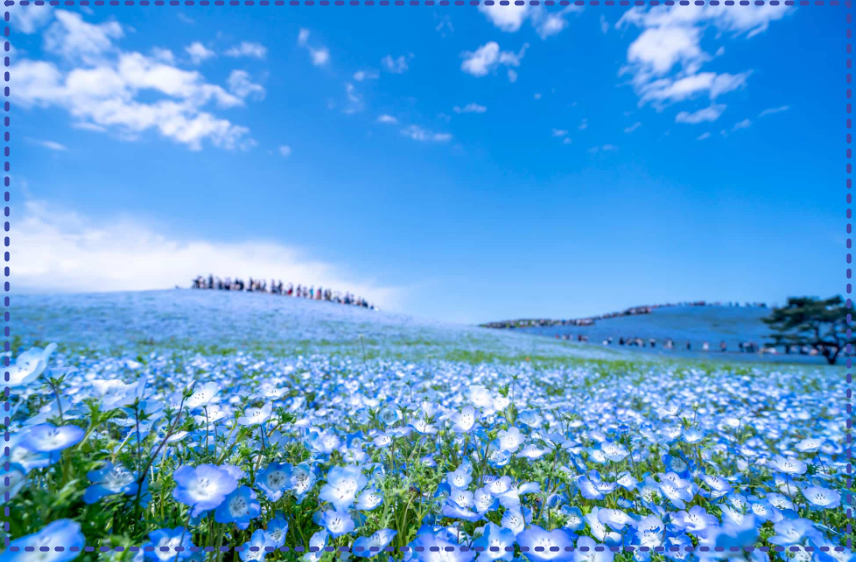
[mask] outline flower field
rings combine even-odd
[[[703,364],[608,353],[587,347],[460,327],[421,324],[369,311],[330,312],[322,303],[302,303],[271,318],[237,300],[208,305],[198,297],[166,292],[127,301],[86,301],[89,312],[102,305],[105,313],[89,314],[70,299],[24,299],[9,371],[11,436],[4,492],[9,540],[0,562],[87,560],[181,561],[224,560],[301,560],[312,562],[354,557],[437,562],[574,560],[590,562],[742,558],[846,561],[853,557],[849,546],[844,370],[817,366]]]

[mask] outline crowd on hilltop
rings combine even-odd
[[[598,320],[651,313],[654,309],[681,306],[703,307],[708,306],[757,308],[767,308],[767,303],[753,303],[747,302],[743,304],[736,302],[709,302],[703,301],[682,302],[651,305],[635,306],[622,311],[576,319],[523,319],[493,322],[481,325],[490,328],[516,328],[558,326],[591,326]]]
[[[241,279],[227,277],[223,279],[211,275],[207,277],[199,276],[192,281],[192,289],[200,289],[234,291],[242,291],[287,296],[357,306],[377,311],[377,307],[361,297],[356,296],[349,292],[336,291],[329,288],[317,287],[299,284],[295,286],[291,283],[284,285],[281,280],[271,280],[269,284],[265,280],[249,278],[246,283]]]
[[[692,344],[688,339],[683,346],[670,338],[666,338],[659,342],[656,338],[624,337],[619,337],[617,341],[612,337],[602,340],[603,345],[615,345],[644,348],[646,347],[657,348],[658,344],[662,349],[669,350],[679,349],[683,347],[688,351],[694,350]],[[757,353],[775,355],[781,353],[777,348],[763,345],[752,341],[738,343],[737,350],[741,353]],[[809,346],[785,345],[781,347],[785,354],[812,355],[826,355],[822,345],[820,350]],[[567,334],[557,335],[555,339],[559,339],[589,343],[589,336],[580,334],[575,335]],[[704,341],[698,349],[705,352],[713,351],[717,348],[711,346],[709,342]],[[725,341],[721,341],[718,346],[720,353],[729,351],[728,346]]]

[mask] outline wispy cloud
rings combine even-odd
[[[752,123],[749,119],[745,119],[733,125],[732,132],[734,132],[742,129],[746,129],[750,127]]]
[[[214,51],[207,48],[200,42],[193,42],[190,46],[185,47],[185,51],[190,57],[193,64],[200,64],[206,60],[212,58],[217,55]]]
[[[601,146],[594,146],[587,151],[592,154],[603,152],[608,152],[617,150],[618,148],[617,146],[610,144],[605,144]]]
[[[693,124],[697,124],[705,122],[714,122],[720,117],[726,108],[725,104],[713,104],[708,107],[696,111],[691,113],[685,111],[679,112],[676,116],[675,122],[680,123]]]
[[[365,80],[371,80],[379,78],[379,72],[372,70],[362,70],[354,73],[353,78],[356,82],[361,82]]]
[[[382,114],[377,118],[378,123],[387,124],[397,124],[398,120],[394,117],[390,115],[386,114]]]
[[[298,36],[298,45],[309,52],[311,61],[314,66],[324,66],[328,64],[330,60],[330,54],[328,49],[324,46],[314,47],[309,44],[310,31],[306,29],[300,29]]]
[[[551,132],[551,136],[554,137],[563,137],[567,135],[568,134],[568,130],[558,129],[553,128]]]
[[[393,58],[392,55],[388,55],[381,60],[381,63],[384,69],[390,73],[401,74],[407,71],[409,67],[408,64],[409,60],[413,58],[413,54],[408,54],[407,56],[403,55]]]
[[[491,6],[481,4],[478,9],[486,16],[491,23],[503,32],[513,33],[518,31],[526,20],[530,21],[538,34],[543,40],[558,34],[566,28],[568,24],[566,17],[569,13],[582,11],[582,7],[570,6],[557,10],[548,10],[541,6],[534,6],[526,5],[520,6],[511,4],[504,6],[497,3]]]
[[[54,151],[66,151],[69,149],[64,145],[54,141],[46,140],[30,139],[26,139],[31,143],[48,149]]]
[[[170,289],[176,286],[187,287],[191,279],[201,274],[232,275],[236,273],[262,278],[273,278],[338,288],[360,294],[384,308],[395,308],[405,296],[405,290],[353,275],[331,263],[317,260],[298,247],[262,240],[217,241],[194,238],[185,239],[164,233],[166,229],[122,215],[99,221],[38,201],[27,201],[17,227],[19,235],[17,277],[21,287],[38,292],[77,292]]]
[[[625,128],[624,131],[627,135],[633,132],[637,129],[642,126],[642,122],[637,122]]]
[[[229,57],[248,57],[261,59],[265,58],[268,49],[262,44],[254,42],[243,42],[238,45],[234,46],[227,50],[224,54]]]
[[[787,111],[791,108],[789,107],[791,106],[786,105],[774,108],[769,108],[762,111],[759,115],[759,117],[762,117]]]
[[[484,106],[480,105],[476,103],[469,103],[463,107],[455,106],[453,109],[454,112],[459,114],[464,113],[485,113],[488,109]]]
[[[707,139],[711,137],[711,133],[707,132],[706,132],[698,136],[696,140],[700,140],[699,141]]]
[[[581,123],[580,124],[577,128],[581,131],[587,129],[588,127],[587,118],[583,118]]]
[[[280,154],[284,157],[288,157],[291,155],[292,151],[291,147],[287,145],[283,145],[278,148]]]
[[[431,141],[436,142],[447,142],[452,139],[452,135],[447,133],[436,133],[422,128],[416,125],[412,125],[402,130],[401,129],[401,134],[416,141],[423,142],[427,142]]]
[[[513,67],[519,67],[522,59],[529,45],[525,43],[519,52],[515,53],[510,51],[501,51],[497,42],[489,42],[479,47],[475,52],[463,52],[461,56],[464,60],[461,66],[462,71],[476,77],[482,77],[487,75],[492,72],[500,66]],[[514,82],[517,76],[516,72],[509,68],[509,81]]]

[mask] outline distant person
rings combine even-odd
[[[709,351],[709,346],[708,342],[703,342],[702,349],[702,351]]]
[[[620,337],[619,341],[619,345],[623,346],[625,343],[625,341],[623,337]]]
[[[721,352],[726,352],[727,350],[727,345],[725,341],[723,339],[720,344],[720,348]]]
[[[686,350],[691,350],[691,342],[688,340],[686,343]]]

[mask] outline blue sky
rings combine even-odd
[[[367,295],[385,308],[453,321],[476,322],[514,317],[575,317],[647,303],[692,299],[781,301],[793,294],[831,295],[842,291],[844,244],[844,13],[841,7],[536,8],[532,7],[318,7],[61,9],[29,6],[12,13],[13,179],[18,291],[119,290],[185,286],[195,273],[263,277],[318,284]]]

